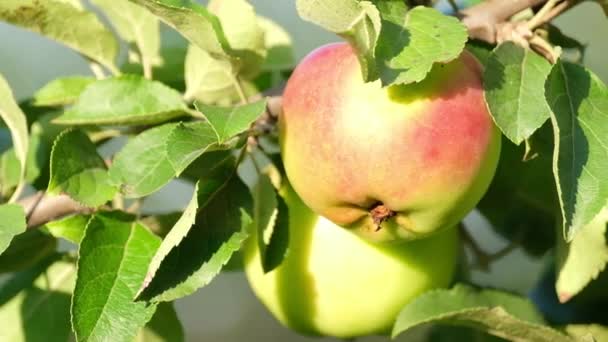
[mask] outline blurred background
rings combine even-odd
[[[279,325],[252,294],[244,276],[241,272],[224,272],[209,285],[191,296],[177,301],[176,306],[184,327],[187,341],[331,341],[331,339],[313,339],[300,336]],[[49,81],[59,76],[72,75],[89,75],[90,71],[84,60],[77,54],[62,46],[35,34],[0,22],[0,72],[6,77],[18,100],[24,100]],[[607,83],[608,75],[605,38],[608,34],[608,23],[597,4],[583,3],[561,17],[556,22],[563,32],[589,45],[583,62]],[[526,295],[530,293],[546,268],[550,255],[533,260],[517,249],[493,264],[489,272],[473,271],[472,278],[476,284],[504,289]],[[290,32],[294,44],[296,56],[298,60],[320,44],[340,40],[336,36],[300,19],[297,14],[294,1],[252,0],[257,12],[278,22]],[[183,208],[190,199],[193,189],[189,184],[175,181],[146,200],[145,211],[160,210],[169,212]],[[467,218],[468,227],[484,248],[490,252],[501,249],[507,242],[492,232],[483,218],[474,211]],[[164,42],[177,48],[183,47],[183,40],[167,30]],[[120,145],[120,141],[102,148],[102,153],[111,155]],[[387,341],[387,338],[369,337],[356,341]],[[401,341],[417,340],[416,336],[402,336]]]

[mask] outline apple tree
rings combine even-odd
[[[298,44],[273,18],[262,17],[248,0],[211,0],[204,4],[191,0],[1,0],[0,20],[43,36],[79,53],[90,67],[90,74],[61,76],[18,103],[7,81],[0,74],[0,341],[181,341],[187,338],[172,303],[203,288],[222,272],[245,272],[253,292],[279,322],[299,333],[351,339],[371,335],[429,340],[608,341],[608,270],[608,88],[585,64],[586,44],[569,36],[567,28],[555,26],[554,19],[586,2],[608,15],[608,1],[556,0],[425,1],[421,0],[292,0],[301,18],[335,34],[343,42],[321,47],[298,62],[292,48]],[[515,249],[547,262],[547,270],[529,296],[477,284],[471,270],[486,270]],[[191,200],[178,212],[144,210],[146,201],[177,180],[192,186]],[[491,253],[475,227],[462,221],[472,210],[483,216],[496,234],[508,241],[506,248]],[[182,36],[188,47],[182,54],[166,47],[167,29]]]

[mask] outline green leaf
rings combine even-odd
[[[405,306],[399,315],[393,329],[392,336],[394,337],[407,330],[426,323],[440,323],[458,325],[466,325],[509,340],[559,342],[563,341],[574,342],[571,338],[545,325],[542,317],[531,302],[523,298],[503,292],[492,290],[486,290],[478,291],[468,286],[457,284],[454,288],[447,290],[442,289],[429,291],[421,295]]]
[[[97,154],[96,147],[90,140],[86,134],[78,130],[67,130],[56,138],[51,154],[50,167],[50,179],[47,191],[51,194],[57,195],[64,192],[77,201],[87,206],[94,207],[100,206],[113,198],[117,190],[109,181],[109,176],[103,159]]]
[[[248,50],[261,55],[265,54],[265,39],[263,30],[258,23],[254,8],[247,0],[210,0],[208,6],[209,11],[218,17],[227,40],[231,48],[239,50]]]
[[[245,131],[265,112],[266,106],[266,99],[255,102],[235,107],[222,107],[210,106],[202,104],[197,104],[196,107],[205,117],[212,126],[216,133],[218,142],[222,144],[239,134]]]
[[[199,288],[207,285],[230,259],[233,253],[238,250],[247,236],[245,229],[252,221],[247,213],[250,208],[250,199],[246,186],[235,176],[234,167],[230,171],[229,165],[225,165],[208,177],[199,181],[192,199],[182,216],[166,237],[150,265],[146,278],[138,294],[138,299],[157,301],[170,301],[191,294]]]
[[[608,123],[608,89],[593,73],[581,66],[565,62],[559,61],[554,66],[545,85],[545,94],[552,111],[551,119],[554,128],[555,144],[553,169],[562,211],[564,235],[568,241],[572,240],[575,234],[595,217],[607,203],[608,193]]]
[[[6,250],[14,236],[20,234],[26,230],[26,219],[24,210],[22,206],[14,204],[5,204],[0,206],[0,255]]]
[[[218,145],[218,138],[215,131],[209,122],[203,121],[183,124],[181,123],[173,128],[167,139],[166,147],[168,159],[177,175],[181,174],[190,164],[204,153],[215,149]]]
[[[44,227],[40,228],[45,230],[55,237],[62,238],[75,244],[80,244],[85,231],[86,226],[92,216],[89,215],[73,215],[46,223]]]
[[[26,168],[26,181],[31,184],[38,190],[45,190],[49,182],[50,164],[50,155],[55,138],[66,128],[62,126],[52,124],[51,121],[59,114],[55,112],[50,112],[39,117],[31,126],[30,140],[28,152],[28,158]]]
[[[25,115],[14,100],[12,92],[6,80],[0,75],[0,117],[8,127],[10,131],[15,152],[15,155],[20,163],[20,184],[10,200],[11,202],[16,200],[20,193],[20,189],[24,186],[28,146],[28,129]],[[2,17],[2,9],[3,5],[0,5],[0,20]]]
[[[164,22],[176,30],[192,43],[214,56],[228,59],[235,54],[230,46],[221,26],[219,19],[202,6],[190,0],[128,0],[146,8]]]
[[[608,15],[608,0],[594,0],[601,6],[603,10],[607,17]]]
[[[0,331],[0,341],[15,341],[42,342],[49,341],[68,342],[70,337],[70,295],[74,286],[76,268],[73,263],[65,261],[56,261],[49,266],[49,262],[59,259],[55,257],[43,262],[34,268],[17,274],[0,287],[0,303],[4,303],[0,308],[0,319],[3,323],[3,327]]]
[[[269,272],[281,264],[286,252],[288,245],[288,211],[287,206],[282,197],[278,196],[276,190],[269,177],[264,174],[260,174],[257,181],[252,190],[254,203],[253,218],[257,235],[257,240],[258,246],[261,256],[262,267],[265,273]]]
[[[278,203],[276,191],[269,177],[264,174],[259,174],[258,179],[252,190],[254,207],[253,210],[253,220],[257,234],[257,242],[260,252],[262,265],[265,273],[272,270],[267,268],[268,263],[266,256],[266,250],[271,238],[273,234],[274,226],[278,212]]]
[[[608,241],[606,241],[606,232],[608,221],[608,207],[602,210],[589,224],[585,226],[576,234],[571,242],[567,244],[563,239],[558,239],[557,252],[557,280],[555,285],[557,294],[560,302],[564,303],[580,292],[590,282],[598,277],[600,273],[604,270],[608,261]]]
[[[48,161],[52,145],[52,141],[46,141],[42,122],[37,121],[32,124],[30,134],[26,161],[25,182],[30,183],[36,181],[41,174],[48,166]],[[6,139],[11,147],[0,154],[0,194],[4,196],[9,196],[19,184],[21,173],[21,166],[14,149],[11,145],[10,134],[7,129],[0,128],[2,137],[0,139]],[[46,183],[49,183],[47,178]]]
[[[95,78],[83,76],[69,76],[55,79],[48,83],[34,94],[34,100],[33,104],[36,106],[63,106],[73,104],[88,85],[95,82]]]
[[[180,342],[184,341],[184,331],[172,303],[166,302],[162,302],[157,305],[157,309],[152,318],[140,332],[135,341],[156,342]]]
[[[91,0],[94,4],[102,9],[109,19],[117,31],[121,38],[137,46],[144,70],[150,71],[152,67],[162,64],[162,60],[160,54],[161,41],[160,40],[160,29],[159,20],[147,10],[126,0]]]
[[[20,271],[30,267],[38,263],[43,259],[48,257],[55,252],[57,244],[57,240],[51,236],[42,232],[38,229],[29,229],[24,232],[14,237],[5,251],[0,254],[0,273],[13,272]]]
[[[518,46],[511,42],[505,42],[497,47],[491,55],[486,65],[483,77],[484,81],[485,98],[495,122],[504,134],[515,144],[519,144],[525,139],[529,138],[543,123],[549,119],[551,110],[544,99],[544,85],[552,65],[544,58],[532,51]]]
[[[19,185],[21,176],[21,170],[20,163],[16,156],[14,148],[11,148],[2,153],[0,157],[0,175],[1,193],[2,197],[7,197],[14,192],[15,188]]]
[[[582,324],[570,324],[565,327],[566,332],[572,336],[577,338],[577,341],[595,341],[599,342],[608,340],[608,327],[595,324],[590,324],[586,325]]]
[[[40,34],[65,45],[73,49],[104,66],[114,73],[119,72],[114,62],[118,52],[118,44],[112,33],[103,25],[93,13],[74,6],[67,1],[53,0],[40,1],[36,0],[3,0],[0,5],[0,19]]]
[[[486,193],[476,207],[491,224],[493,229],[506,238],[517,243],[528,253],[539,258],[555,245],[555,234],[556,220],[559,210],[559,205],[552,172],[552,147],[553,138],[550,124],[546,123],[532,137],[530,144],[536,149],[540,149],[535,157],[529,160],[525,160],[525,147],[515,145],[505,137],[503,138],[499,163],[494,177]]]
[[[493,50],[494,46],[485,42],[477,40],[469,40],[466,45],[466,50],[474,55],[478,60],[481,64],[485,66],[488,62]]]
[[[215,151],[208,151],[206,152],[196,159],[183,171],[182,176],[186,179],[194,183],[201,179],[204,179],[212,175],[215,170],[224,164],[228,165],[229,164],[236,165],[236,156],[233,150],[219,150]]]
[[[349,42],[357,52],[358,57],[362,68],[362,72],[365,80],[370,81],[378,77],[374,57],[374,52],[381,30],[381,17],[377,8],[369,1],[347,0],[296,0],[296,6],[299,14],[303,19],[314,23],[326,29],[339,35]],[[404,11],[407,9],[401,0],[400,3],[404,6]],[[377,2],[378,6],[383,5],[383,2]]]
[[[378,1],[378,7],[382,17],[382,28],[375,51],[378,62],[379,75],[383,85],[415,83],[423,80],[432,67],[434,63],[447,63],[457,58],[463,50],[468,37],[466,28],[458,19],[444,15],[432,8],[418,6],[407,12],[402,0]]]
[[[215,58],[197,46],[190,43],[185,60],[185,76],[186,90],[183,97],[189,101],[196,99],[209,103],[213,103],[228,98],[230,102],[239,98],[235,86],[235,76],[237,72],[229,61]]]
[[[79,250],[78,272],[72,305],[72,322],[77,341],[94,341],[103,340],[126,341],[133,340],[139,329],[147,323],[154,313],[156,306],[141,302],[134,302],[133,299],[137,289],[145,277],[146,268],[160,244],[160,239],[136,222],[132,216],[117,212],[96,213],[89,222]]]
[[[80,125],[138,125],[159,123],[186,114],[187,108],[179,93],[159,82],[148,80],[137,75],[125,75],[97,81],[89,86],[83,91],[78,100],[72,108],[54,120],[57,124]]]
[[[112,182],[116,185],[120,187],[122,193],[129,198],[136,198],[145,196],[154,192],[171,181],[174,177],[176,173],[168,159],[166,150],[167,138],[176,125],[171,123],[149,129],[133,138],[117,153],[109,170],[109,174]]]
[[[279,25],[270,19],[264,17],[258,16],[258,22],[264,33],[265,45],[267,52],[266,57],[262,66],[262,70],[269,71],[280,71],[292,69],[295,65],[295,61],[292,40],[288,32]]]

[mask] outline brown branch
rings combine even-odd
[[[78,203],[66,195],[52,196],[46,196],[42,197],[43,192],[39,192],[16,202],[24,207],[25,212],[29,213],[27,224],[28,228],[35,227],[56,219],[72,214],[91,211],[90,209]]]
[[[459,13],[460,18],[467,28],[469,33],[470,38],[484,41],[493,44],[497,43],[500,26],[507,22],[509,18],[527,8],[534,7],[546,2],[548,0],[488,0],[464,10]]]

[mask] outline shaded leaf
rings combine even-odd
[[[246,210],[250,210],[250,198],[246,187],[234,174],[234,169],[230,171],[222,168],[215,171],[212,176],[200,180],[190,203],[177,223],[165,239],[149,268],[148,273],[138,295],[139,299],[158,301],[169,301],[191,294],[199,288],[207,285],[230,259],[233,253],[239,249],[247,235],[244,228],[252,222]]]
[[[11,241],[9,246],[4,252],[0,254],[0,273],[21,271],[38,263],[43,259],[48,257],[55,252],[57,244],[57,240],[48,234],[44,233],[37,229],[29,229],[24,232],[14,237]]]
[[[287,205],[281,196],[277,196],[277,212],[272,231],[270,232],[270,237],[264,251],[262,261],[262,265],[265,272],[270,272],[280,265],[287,254],[289,242],[289,218]]]
[[[378,77],[374,57],[374,50],[381,31],[381,17],[377,8],[369,1],[345,0],[296,0],[296,6],[299,14],[303,19],[314,23],[332,32],[336,33],[348,41],[354,48],[357,52],[358,59],[362,67],[362,72],[365,80],[370,81]],[[407,9],[401,0],[404,7],[404,12]],[[382,2],[378,2],[377,5],[382,5]]]
[[[58,124],[81,125],[138,125],[159,123],[184,114],[188,110],[179,93],[159,82],[149,80],[137,75],[125,75],[97,81],[86,88],[81,94],[74,106],[53,121]]]
[[[414,8],[406,13],[406,6],[399,0],[377,2],[382,18],[382,28],[375,51],[380,78],[384,85],[397,84],[407,84],[423,80],[431,69],[434,63],[446,63],[458,57],[463,50],[468,37],[466,27],[456,18],[444,15],[435,9],[419,6]]]
[[[590,282],[598,277],[600,273],[604,270],[608,261],[608,241],[606,241],[606,232],[608,221],[608,208],[604,208],[590,223],[585,226],[576,234],[571,242],[567,243],[561,239],[558,240],[557,251],[557,280],[555,285],[557,295],[561,303],[568,301],[582,290]]]
[[[486,65],[492,53],[494,46],[485,42],[477,40],[469,40],[466,45],[466,50],[473,54],[482,65]]]
[[[202,104],[197,104],[196,107],[202,113],[213,128],[216,134],[218,142],[222,144],[228,140],[245,131],[265,112],[266,106],[266,99],[255,102],[235,107],[222,107],[210,106]]]
[[[116,185],[120,187],[121,191],[126,197],[133,198],[143,197],[156,191],[173,179],[176,173],[168,159],[166,150],[167,138],[176,125],[171,123],[149,129],[129,140],[122,150],[117,153],[109,170],[111,181]]]
[[[528,138],[549,118],[551,109],[544,100],[544,85],[552,65],[544,58],[529,49],[525,49],[511,42],[505,42],[498,46],[492,53],[486,65],[483,77],[484,81],[485,98],[495,122],[504,134],[515,144],[520,144],[523,140]]]
[[[24,210],[22,206],[14,204],[5,204],[0,206],[0,255],[6,250],[14,236],[20,234],[26,230],[26,219]]]
[[[550,123],[546,123],[539,131],[533,135],[530,144],[537,149],[535,158],[525,161],[525,146],[516,146],[504,136],[501,146],[501,155],[495,175],[487,191],[476,207],[489,221],[495,231],[522,247],[524,251],[534,256],[540,257],[555,245],[555,232],[556,220],[559,210],[559,205],[552,172],[552,135]]]
[[[288,211],[287,206],[282,197],[279,196],[275,187],[269,176],[264,173],[260,173],[252,190],[254,203],[253,220],[257,236],[257,243],[261,258],[262,268],[265,273],[269,272],[280,265],[286,252],[288,245]]]
[[[421,295],[405,306],[399,315],[392,332],[393,337],[409,329],[425,323],[439,323],[459,325],[467,325],[505,339],[511,340],[534,341],[563,341],[574,342],[571,338],[545,325],[542,316],[537,311],[532,303],[523,298],[503,292],[492,290],[486,290],[478,291],[468,286],[462,285],[457,285],[453,288],[448,290],[432,290]]]
[[[34,268],[17,274],[0,287],[0,303],[4,303],[0,308],[0,319],[3,323],[3,329],[0,329],[0,341],[26,341],[30,342],[63,341],[68,342],[71,334],[70,325],[70,295],[74,286],[76,268],[73,263],[65,261],[53,261],[59,259],[55,257],[42,262]]]
[[[19,185],[10,201],[16,200],[20,193],[20,189],[24,185],[28,145],[28,129],[25,115],[14,100],[12,92],[6,80],[0,74],[0,117],[8,127],[10,131],[16,157],[20,164],[20,168]],[[2,9],[3,5],[0,4],[0,20],[2,17]]]
[[[134,217],[118,212],[97,213],[89,222],[79,250],[78,273],[72,304],[72,322],[77,341],[94,340],[132,340],[154,313],[156,306],[133,301],[137,289],[143,280],[147,266],[160,244],[160,239],[134,221]]]
[[[184,333],[183,328],[172,303],[168,302],[162,302],[157,305],[157,309],[152,318],[140,332],[135,341],[156,342],[180,342],[184,341]]]
[[[118,73],[114,61],[118,53],[118,44],[112,33],[99,21],[95,14],[75,6],[68,1],[52,0],[41,1],[37,0],[3,0],[0,4],[0,19],[40,34],[65,45],[106,67],[114,73]]]
[[[183,124],[181,123],[172,130],[167,139],[167,157],[177,174],[181,174],[192,162],[205,152],[212,150],[218,147],[218,139],[214,129],[208,122],[204,121]]]
[[[608,193],[608,178],[606,172],[608,168],[608,89],[597,77],[584,67],[566,62],[558,61],[553,67],[545,85],[545,95],[552,110],[551,120],[553,124],[555,139],[554,162],[553,168],[562,212],[564,235],[568,241],[572,240],[577,231],[589,223],[607,203]]]
[[[161,237],[165,237],[181,216],[183,212],[171,212],[171,213],[155,215],[145,217],[139,220],[139,222],[155,234]]]
[[[53,146],[50,163],[50,179],[47,191],[51,194],[57,195],[64,192],[77,201],[87,206],[97,207],[112,199],[118,190],[109,183],[109,176],[103,159],[97,154],[96,147],[90,140],[86,134],[78,130],[67,130],[58,136]]]
[[[37,91],[34,95],[34,100],[33,104],[36,106],[62,106],[75,103],[78,98],[87,86],[96,81],[95,78],[83,76],[69,76],[54,79]]]

